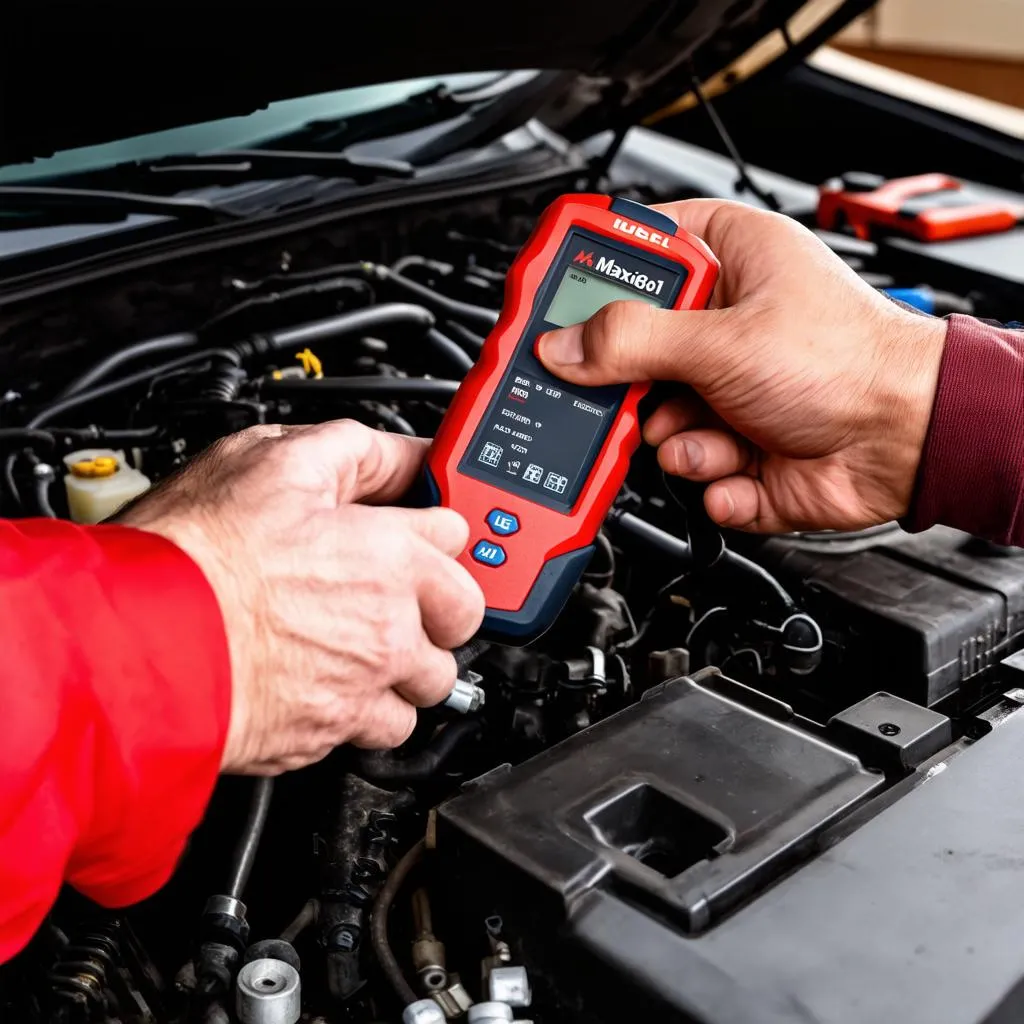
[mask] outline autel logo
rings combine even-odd
[[[669,248],[669,237],[659,233],[651,231],[641,226],[632,223],[622,218],[616,217],[613,223],[614,228],[626,234],[632,235],[639,239],[649,241],[664,248]]]
[[[590,267],[594,267],[594,253],[582,250],[574,257],[573,262],[578,264],[582,264]]]

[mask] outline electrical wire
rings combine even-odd
[[[333,277],[361,274],[366,272],[367,264],[362,262],[335,264],[315,269],[303,271],[289,271],[270,274],[262,278],[251,280],[235,278],[230,281],[230,286],[237,291],[254,291],[271,284],[290,284],[295,282],[312,281]]]
[[[371,911],[370,922],[371,943],[380,966],[403,1006],[407,1006],[417,1000],[417,995],[406,979],[390,946],[387,929],[389,912],[399,891],[415,867],[423,860],[426,849],[426,839],[420,839],[397,863],[378,894]]]
[[[443,323],[443,329],[454,337],[455,341],[460,342],[465,351],[473,357],[478,355],[483,346],[485,339],[457,321],[451,320]]]
[[[362,291],[372,295],[372,289],[365,279],[348,276],[328,278],[265,294],[252,296],[225,309],[206,320],[199,328],[199,333],[204,336],[214,328],[221,329],[225,323],[242,315],[298,299],[329,295],[339,291]]]
[[[268,814],[273,794],[274,781],[271,777],[258,778],[255,783],[248,817],[232,860],[227,889],[227,895],[237,899],[241,898],[251,873]]]
[[[460,301],[437,292],[425,285],[396,273],[389,267],[375,266],[377,276],[419,300],[426,306],[449,318],[461,320],[483,327],[489,331],[498,320],[499,311]]]
[[[367,780],[376,784],[405,786],[429,781],[436,775],[455,751],[466,741],[480,735],[482,728],[480,721],[475,719],[462,719],[449,723],[420,750],[406,757],[400,757],[393,751],[359,751],[358,758],[359,773]]]
[[[454,368],[461,378],[473,367],[474,361],[459,345],[432,326],[427,332],[427,339],[436,351],[448,364]]]
[[[0,428],[0,444],[13,441],[25,444],[34,441],[52,446],[57,442],[53,433],[44,430],[21,427]]]
[[[348,376],[338,377],[283,379],[279,380],[264,378],[260,383],[260,394],[269,398],[348,397],[351,401],[397,399],[446,402],[457,392],[459,381],[428,378],[411,378],[380,376]]]
[[[374,415],[392,432],[415,437],[417,433],[411,424],[402,416],[386,405],[373,403],[371,407]]]

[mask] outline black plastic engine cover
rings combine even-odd
[[[574,961],[582,954],[572,943],[559,941],[559,929],[598,892],[608,902],[637,910],[656,927],[695,937],[754,892],[761,890],[806,854],[821,831],[884,786],[882,776],[865,770],[856,758],[794,726],[763,715],[713,690],[718,675],[701,673],[702,683],[685,678],[661,685],[635,705],[517,767],[496,769],[438,809],[437,850],[458,896],[451,901],[476,933],[483,918],[495,913],[504,919],[507,938],[525,943],[521,952],[537,969],[540,989],[547,975],[559,1005],[587,1006],[584,1020],[605,1020],[593,1007],[604,979]],[[648,990],[631,992],[629,978],[617,976],[614,1003],[637,1012],[643,1003],[662,1021],[700,1019],[696,1004],[688,1011],[676,994],[670,1006]],[[758,1024],[778,1020],[763,1003]],[[724,990],[714,995],[726,1008],[735,996]]]
[[[833,642],[825,644],[828,687],[846,703],[881,689],[930,707],[959,694],[964,685],[981,681],[998,662],[1024,644],[1024,551],[1000,548],[941,526],[914,536],[895,530],[873,538],[851,539],[836,534],[832,539],[772,538],[761,546],[753,557],[779,576],[807,611],[817,618]],[[969,686],[966,697],[976,696]]]

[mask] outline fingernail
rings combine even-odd
[[[581,324],[549,333],[541,339],[540,353],[544,361],[559,365],[570,365],[582,363],[584,358],[583,347],[583,330]]]
[[[693,472],[699,471],[703,464],[705,459],[705,451],[703,447],[699,442],[689,439],[682,440],[682,446],[687,464],[684,471]]]
[[[724,522],[730,521],[733,517],[735,513],[735,504],[730,492],[727,490],[722,491],[722,498],[726,507],[726,514],[724,518]]]

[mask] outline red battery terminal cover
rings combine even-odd
[[[458,467],[494,394],[495,383],[503,377],[530,322],[536,298],[564,240],[576,227],[631,248],[639,255],[647,254],[682,265],[687,276],[671,309],[705,308],[715,285],[719,263],[703,241],[680,228],[670,235],[633,223],[611,209],[613,201],[608,195],[575,194],[561,197],[548,207],[510,269],[502,314],[486,341],[480,356],[457,393],[427,456],[427,469],[434,482],[440,504],[457,509],[471,524],[471,541],[458,560],[470,570],[483,589],[489,612],[521,610],[538,578],[540,568],[561,556],[590,545],[625,479],[631,457],[639,443],[638,405],[650,384],[631,385],[582,489],[569,513],[545,506],[459,473]],[[516,529],[500,537],[505,554],[499,570],[480,566],[472,557],[473,544],[487,531],[488,518],[498,510],[509,515]]]
[[[981,194],[975,194],[956,179],[940,172],[887,180],[881,176],[863,173],[849,173],[828,181],[820,187],[817,214],[817,225],[824,230],[838,230],[847,227],[861,240],[870,240],[875,235],[886,232],[908,236],[924,242],[934,242],[1006,231],[1015,227],[1024,217],[1024,206]]]

